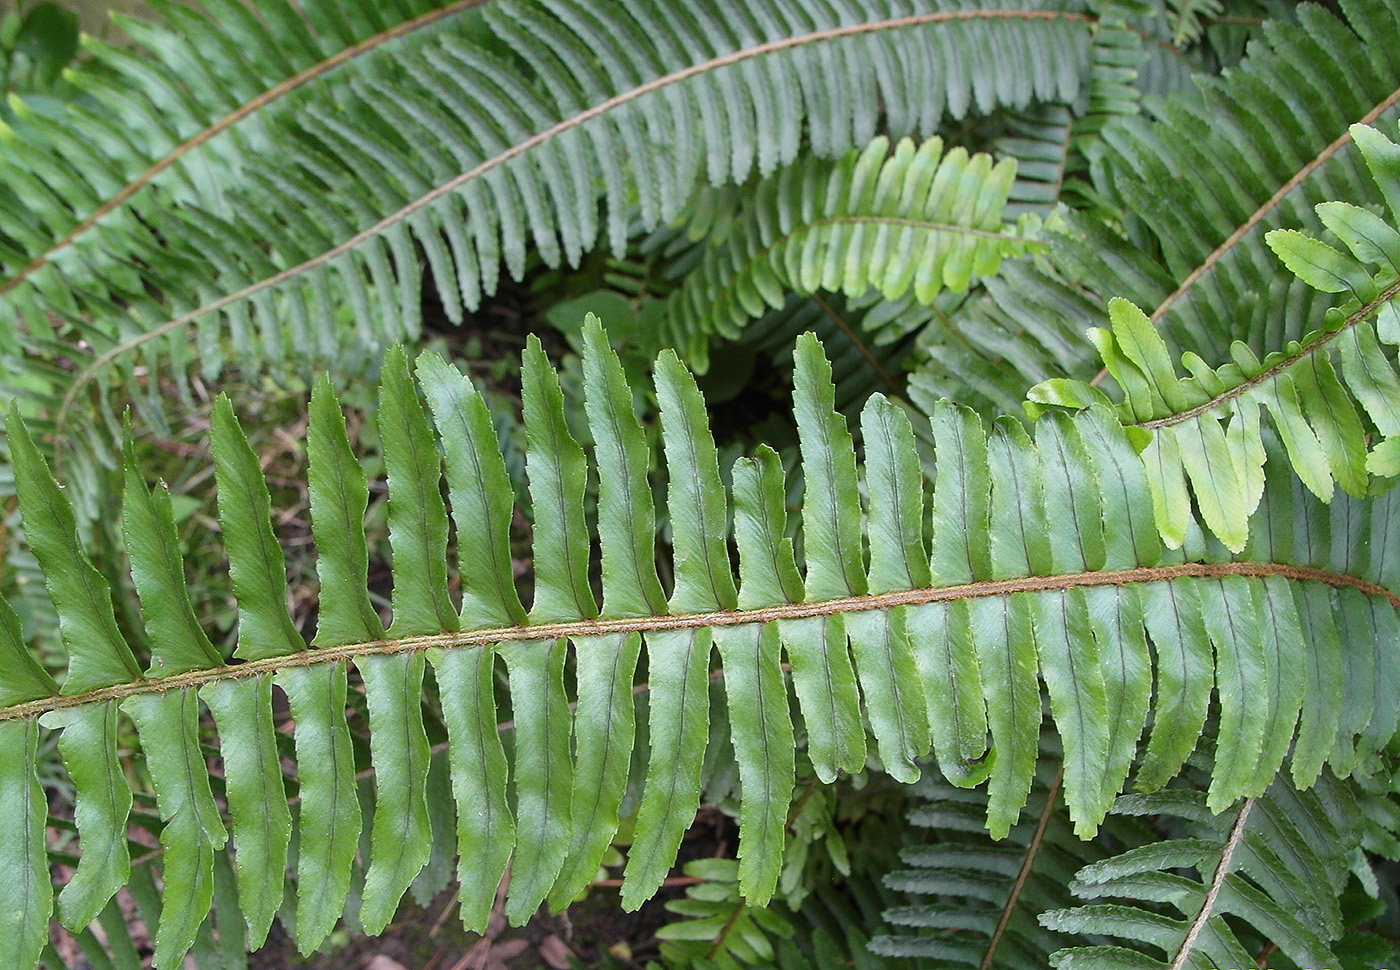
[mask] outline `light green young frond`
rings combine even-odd
[[[1181,356],[1189,377],[1178,372],[1165,341],[1143,311],[1124,299],[1109,301],[1110,329],[1093,329],[1089,335],[1124,398],[1116,407],[1121,420],[1151,433],[1141,447],[1153,492],[1158,528],[1170,546],[1184,542],[1191,515],[1180,483],[1188,481],[1204,523],[1232,550],[1242,550],[1248,537],[1248,521],[1262,497],[1264,453],[1260,412],[1266,413],[1300,480],[1323,502],[1331,501],[1335,485],[1358,497],[1400,473],[1400,380],[1390,347],[1400,343],[1400,236],[1390,222],[1400,221],[1400,211],[1392,211],[1389,222],[1358,206],[1327,202],[1316,207],[1320,218],[1346,250],[1294,230],[1275,229],[1266,235],[1269,246],[1298,279],[1320,292],[1344,294],[1346,301],[1328,311],[1322,328],[1260,359],[1241,341],[1231,346],[1231,362],[1213,368],[1193,351]],[[1373,129],[1355,125],[1350,131],[1383,197],[1400,197],[1400,149]],[[1051,380],[1031,389],[1029,410],[1035,414],[1044,405],[1075,407],[1109,399],[1098,389],[1082,382]]]
[[[668,342],[686,349],[688,358],[703,361],[710,333],[735,337],[750,320],[787,303],[789,293],[840,292],[855,298],[873,290],[889,301],[910,293],[921,303],[931,302],[941,290],[964,291],[978,278],[995,274],[1003,258],[1024,255],[1036,231],[1035,218],[1006,226],[1002,217],[1017,168],[1014,158],[993,164],[991,157],[956,148],[945,153],[941,137],[919,143],[903,138],[892,148],[884,136],[836,160],[805,159],[745,189],[739,217],[714,236],[700,263],[668,301],[666,328]],[[700,209],[697,220],[713,218]]]
[[[1348,129],[1355,122],[1391,124],[1400,70],[1374,46],[1400,26],[1400,4],[1383,2],[1342,4],[1343,20],[1317,6],[1302,7],[1297,23],[1269,22],[1236,69],[1164,95],[1147,114],[1111,119],[1092,143],[1086,143],[1095,211],[1068,215],[1065,234],[1047,234],[1048,260],[1008,264],[956,330],[934,343],[910,383],[923,400],[950,395],[969,404],[988,399],[997,413],[1009,410],[1007,374],[1020,384],[1065,377],[1089,382],[1103,362],[1081,338],[1089,327],[1102,326],[1104,304],[1118,296],[1144,309],[1175,358],[1190,350],[1214,368],[1231,359],[1231,344],[1243,341],[1259,359],[1328,326],[1324,317],[1334,301],[1300,282],[1279,277],[1264,235],[1274,228],[1295,228],[1316,235],[1324,226],[1313,206],[1337,198],[1368,208],[1385,203]],[[973,329],[994,339],[994,349],[965,350],[954,335]],[[1315,94],[1286,101],[1278,92],[1306,90]]]

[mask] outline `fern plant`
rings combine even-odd
[[[25,545],[49,594],[65,654],[59,670],[35,662],[16,611],[0,605],[0,797],[17,833],[0,841],[0,949],[17,966],[62,963],[46,946],[49,917],[119,939],[121,887],[155,924],[156,967],[259,947],[278,918],[308,952],[345,916],[377,933],[424,870],[456,865],[464,923],[483,928],[507,870],[506,914],[516,923],[585,892],[639,790],[621,899],[635,909],[661,885],[699,803],[708,759],[738,766],[739,859],[703,866],[730,913],[758,912],[781,891],[797,758],[823,783],[873,766],[904,782],[934,763],[994,837],[1025,845],[1023,810],[1051,772],[1064,800],[1053,838],[1093,838],[1139,808],[1176,816],[1123,855],[1081,870],[1071,889],[1128,901],[1025,917],[1006,896],[1004,949],[968,946],[987,916],[964,904],[934,950],[1012,966],[1066,934],[1060,965],[1202,966],[1274,944],[1295,961],[1323,961],[1342,928],[1343,871],[1373,879],[1362,850],[1397,856],[1391,814],[1399,596],[1394,448],[1400,148],[1364,123],[1393,115],[1398,81],[1382,50],[1397,8],[1382,0],[1267,27],[1241,67],[1134,120],[1140,89],[1175,90],[1181,70],[1157,9],[856,4],[537,3],[349,5],[348,27],[278,0],[160,7],[168,28],[132,27],[151,59],[94,43],[67,124],[19,112],[6,165],[3,349],[19,362],[4,440]],[[839,393],[818,339],[798,337],[792,359],[792,452],[721,450],[696,379],[674,349],[629,372],[594,319],[560,374],[532,338],[520,367],[526,486],[514,480],[484,392],[439,355],[381,346],[418,337],[425,275],[455,321],[513,272],[580,261],[606,235],[613,248],[681,215],[700,236],[660,334],[702,371],[712,332],[767,312],[755,332],[789,333],[812,307],[786,291],[838,290],[869,332],[916,333],[927,359],[909,397]],[[375,371],[394,593],[376,609],[364,521],[370,487],[329,377],[311,394],[307,484],[320,593],[311,644],[293,622],[265,476],[227,397],[212,408],[210,438],[237,633],[231,656],[211,642],[190,601],[171,497],[137,458],[143,427],[161,430],[165,405],[235,361],[249,377],[352,350],[349,371]],[[76,794],[74,874],[54,893],[40,749],[51,728]],[[1067,198],[1088,206],[1056,233],[1010,237],[1006,213]],[[1021,147],[1026,167],[953,148],[944,117],[962,119],[967,140]],[[733,946],[700,955],[764,964],[756,915]],[[924,270],[891,264],[894,230],[926,241]],[[119,480],[120,542],[93,541],[115,503],[102,478]],[[849,359],[871,361],[854,329],[825,312]],[[965,403],[1016,403],[1036,381],[1024,421]],[[132,860],[132,825],[159,839],[152,859]],[[515,563],[528,555],[534,588],[528,607],[515,588]],[[368,725],[363,746],[345,709],[363,695]],[[1282,108],[1274,90],[1338,89]],[[1301,887],[1288,871],[1315,863],[1329,878]],[[1214,111],[1231,125],[1201,143],[1196,134]],[[715,751],[720,692],[731,752]],[[808,954],[777,944],[771,962],[793,966]],[[179,112],[139,125],[173,91]],[[961,171],[975,192],[932,192]],[[659,416],[652,436],[635,407],[650,398]],[[532,534],[526,551],[513,533],[519,504]],[[1039,756],[1047,704],[1056,754]],[[285,696],[291,739],[273,720]]]

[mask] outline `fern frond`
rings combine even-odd
[[[430,765],[421,717],[425,660],[433,672],[446,729],[465,921],[483,926],[506,865],[513,865],[507,914],[523,921],[544,897],[560,907],[586,882],[616,830],[635,741],[632,686],[642,650],[649,673],[647,763],[623,894],[634,907],[661,884],[698,802],[711,736],[711,645],[717,643],[741,793],[738,883],[747,900],[767,901],[778,884],[796,737],[779,660],[785,651],[816,775],[864,768],[862,701],[887,771],[911,779],[930,748],[957,784],[989,782],[987,827],[999,837],[1017,823],[1035,774],[1043,678],[1064,752],[1066,804],[1078,833],[1093,833],[1122,787],[1150,716],[1144,783],[1171,779],[1197,743],[1217,684],[1220,725],[1207,805],[1213,812],[1264,792],[1283,763],[1297,723],[1293,775],[1307,785],[1324,765],[1365,776],[1396,733],[1397,620],[1396,490],[1373,499],[1336,498],[1329,511],[1270,464],[1248,554],[1232,558],[1195,531],[1180,553],[1165,554],[1151,519],[1148,475],[1107,407],[1041,419],[1031,436],[1013,420],[986,429],[973,412],[944,403],[919,433],[935,446],[931,504],[909,416],[878,394],[862,409],[862,463],[836,403],[830,366],[813,336],[797,343],[795,407],[805,471],[801,503],[803,571],[788,540],[782,467],[770,450],[736,463],[729,497],[694,378],[668,353],[656,368],[672,531],[669,591],[660,583],[647,451],[623,369],[596,320],[584,327],[584,413],[595,448],[603,608],[596,610],[585,526],[588,466],[565,429],[563,393],[534,346],[524,387],[536,549],[549,550],[529,613],[514,590],[509,530],[515,499],[485,404],[470,382],[430,352],[413,369],[429,408],[420,403],[404,353],[389,355],[381,395],[390,487],[395,616],[387,634],[366,599],[363,474],[351,454],[343,418],[323,383],[313,401],[311,493],[324,605],[314,647],[301,640],[285,609],[285,564],[270,524],[263,476],[226,399],[213,412],[213,457],[239,627],[235,663],[221,664],[193,629],[180,595],[169,505],[129,468],[127,523],[152,656],[145,673],[116,622],[105,583],[82,555],[68,503],[14,409],[7,426],[27,535],[50,585],[71,659],[59,692],[25,660],[0,666],[1,721],[19,734],[2,787],[33,793],[35,718],[62,730],[60,749],[75,786],[81,859],[57,906],[66,925],[83,927],[132,876],[125,835],[134,793],[117,757],[119,717],[131,717],[156,785],[166,902],[155,938],[163,970],[192,945],[217,886],[209,868],[228,831],[236,847],[238,895],[251,940],[262,940],[277,904],[292,831],[297,835],[296,945],[315,949],[345,907],[362,825],[371,833],[361,919],[381,926],[428,858]],[[364,683],[376,793],[372,818],[362,818],[346,701],[352,662]],[[195,724],[200,700],[212,710],[223,751],[229,818],[213,811]],[[28,801],[13,893],[42,904],[40,804]],[[298,790],[293,821],[270,706],[274,682],[289,698]],[[443,473],[457,530],[461,607],[446,588]],[[0,920],[7,952],[38,953],[43,920]],[[517,723],[509,756],[497,732],[497,706],[508,698]],[[21,659],[15,624],[1,616],[7,655]],[[578,672],[572,693],[562,671],[571,655]],[[509,676],[498,697],[496,656]]]
[[[1052,966],[1069,968],[1102,966],[1183,967],[1247,966],[1257,962],[1245,942],[1258,933],[1298,966],[1329,966],[1337,962],[1327,945],[1343,933],[1336,897],[1347,876],[1348,857],[1360,840],[1354,791],[1345,783],[1327,779],[1313,792],[1298,792],[1280,778],[1263,796],[1246,800],[1236,810],[1217,816],[1207,810],[1201,793],[1178,789],[1120,798],[1114,813],[1175,817],[1183,822],[1178,837],[1134,848],[1081,869],[1069,887],[1079,898],[1124,900],[1086,904],[1043,914],[1041,923],[1055,931],[1111,937],[1131,942],[1133,950],[1104,945],[1066,948],[1051,956]],[[1180,914],[1179,919],[1164,912],[1167,906]]]
[[[739,970],[744,967],[766,968],[775,965],[775,941],[789,939],[794,935],[794,927],[781,915],[772,909],[750,905],[740,893],[737,865],[729,859],[701,859],[687,863],[683,870],[686,875],[703,881],[687,888],[685,899],[666,903],[667,911],[687,918],[667,924],[657,931],[662,957],[675,966],[713,966],[726,970]]]
[[[701,262],[668,301],[667,342],[687,350],[687,357],[703,365],[708,333],[736,337],[749,320],[784,305],[790,292],[806,295],[821,290],[859,297],[872,288],[891,301],[911,291],[919,302],[929,302],[942,290],[965,291],[977,277],[995,274],[1002,259],[1024,254],[1034,226],[1005,227],[1002,215],[1017,167],[1012,159],[993,165],[991,157],[955,148],[945,154],[941,137],[917,145],[905,138],[892,148],[883,136],[831,163],[815,158],[788,167],[746,191],[743,211],[708,248]]]
[[[1393,301],[1400,292],[1400,233],[1372,212],[1343,202],[1318,205],[1318,216],[1348,248],[1348,254],[1294,230],[1271,230],[1266,240],[1297,279],[1324,293],[1348,293],[1352,299],[1328,312],[1323,327],[1260,360],[1240,341],[1231,348],[1232,363],[1213,369],[1192,351],[1181,358],[1191,376],[1181,378],[1159,333],[1141,310],[1125,300],[1110,301],[1111,330],[1094,329],[1088,333],[1125,397],[1117,407],[1121,420],[1152,432],[1142,454],[1150,474],[1158,526],[1169,545],[1183,542],[1189,513],[1184,484],[1189,481],[1204,522],[1233,550],[1244,548],[1249,518],[1262,495],[1264,454],[1259,412],[1266,409],[1300,479],[1324,502],[1330,500],[1336,482],[1350,495],[1365,495],[1373,475],[1390,478],[1400,474],[1400,413],[1394,408],[1400,380],[1381,343],[1400,344],[1400,314]],[[1373,129],[1355,125],[1351,131],[1383,197],[1393,204],[1392,219],[1400,222],[1400,148]],[[1052,380],[1031,389],[1032,410],[1045,403],[1073,406],[1107,398],[1095,388],[1082,382]],[[1379,433],[1379,440],[1368,442],[1363,415]]]
[[[1229,358],[1232,341],[1244,341],[1259,358],[1322,327],[1329,302],[1301,284],[1260,286],[1260,279],[1275,279],[1264,234],[1275,227],[1322,229],[1312,206],[1341,197],[1361,205],[1382,203],[1348,132],[1349,125],[1393,117],[1400,94],[1400,72],[1368,45],[1400,24],[1400,7],[1387,3],[1344,6],[1346,23],[1313,6],[1294,24],[1270,23],[1239,67],[1218,78],[1202,78],[1198,90],[1173,93],[1154,103],[1152,117],[1118,118],[1103,127],[1100,140],[1085,146],[1100,214],[1070,217],[1068,234],[1046,237],[1052,253],[1042,266],[1011,266],[1018,284],[994,289],[986,313],[1006,331],[1028,328],[1027,338],[1048,337],[1043,362],[1059,370],[1041,375],[1089,380],[1100,362],[1092,355],[1063,351],[1061,334],[1075,335],[1098,323],[1106,300],[1120,296],[1144,308],[1175,355],[1188,349],[1215,366]],[[1282,103],[1276,91],[1313,90],[1318,95]]]
[[[877,935],[869,943],[875,953],[891,957],[935,959],[939,966],[968,966],[985,968],[1045,966],[1051,953],[1064,946],[1065,940],[1037,923],[1036,914],[1073,903],[1068,887],[1075,871],[1108,855],[1116,846],[1141,844],[1146,835],[1112,816],[1094,841],[1082,842],[1073,836],[1062,799],[1063,775],[1051,735],[1042,742],[1048,749],[1032,786],[1029,815],[1013,826],[1006,839],[995,843],[983,832],[981,803],[976,793],[960,790],[939,779],[919,783],[919,804],[908,813],[909,828],[898,857],[904,867],[885,873],[884,882],[904,899],[904,905],[887,908],[882,914],[885,924],[904,931]]]
[[[1104,16],[1095,24],[1089,75],[1076,105],[1040,104],[991,116],[992,130],[1003,133],[990,143],[1003,161],[987,172],[982,155],[973,156],[956,185],[942,170],[930,177],[920,156],[935,149],[929,142],[915,148],[910,170],[902,169],[900,154],[912,151],[901,143],[892,159],[881,156],[875,143],[835,164],[811,159],[736,191],[702,193],[690,208],[692,237],[705,232],[707,244],[699,266],[689,266],[682,287],[668,297],[667,339],[699,367],[705,366],[711,333],[749,342],[750,318],[788,307],[788,292],[843,289],[849,307],[866,311],[859,321],[880,345],[917,330],[920,342],[948,360],[964,349],[1012,388],[1005,400],[1007,410],[1022,398],[1024,386],[1008,375],[999,351],[1019,363],[1027,354],[983,331],[979,319],[965,320],[958,315],[973,301],[945,299],[1002,269],[1003,263],[992,255],[999,241],[982,234],[998,228],[991,209],[1017,216],[1051,216],[1069,174],[1086,166],[1075,143],[1094,138],[1108,118],[1138,111],[1135,66],[1145,59],[1139,30]],[[930,191],[927,207],[937,207],[939,194],[955,193],[964,219],[985,211],[980,226],[940,227],[921,216],[923,187]],[[1039,221],[1019,217],[1000,229],[1002,260],[1038,250]],[[869,273],[886,252],[912,247],[911,256],[881,275]],[[949,338],[957,347],[939,347],[935,332],[951,329],[978,333],[974,342],[957,333]],[[1003,197],[1005,164],[1016,162],[1016,177]],[[966,163],[959,148],[942,160],[941,166]],[[1055,369],[1038,366],[1024,382],[1033,383]],[[982,194],[994,191],[999,205],[987,206]],[[919,192],[901,191],[901,182],[912,182]],[[967,403],[969,393],[944,393]],[[887,392],[900,393],[899,382],[891,382]],[[961,374],[967,361],[959,359],[954,371]],[[978,170],[986,180],[969,185]],[[883,162],[878,173],[863,170]]]
[[[1171,26],[1173,43],[1179,46],[1198,39],[1203,29],[1201,19],[1219,17],[1224,11],[1223,0],[1169,0]]]
[[[793,161],[805,129],[816,154],[830,158],[873,138],[882,105],[892,133],[931,132],[942,116],[1042,99],[1074,100],[1084,71],[1090,17],[1073,6],[965,9],[922,3],[912,12],[880,2],[854,13],[823,5],[799,15],[763,0],[744,10],[742,35],[722,26],[736,14],[715,5],[684,19],[653,1],[628,3],[603,22],[576,4],[547,9],[528,0],[513,0],[484,9],[493,36],[484,46],[443,31],[406,37],[394,50],[348,66],[327,94],[308,88],[267,120],[269,162],[213,198],[164,198],[139,210],[148,224],[135,238],[94,228],[85,259],[67,275],[56,267],[6,296],[86,328],[87,345],[64,350],[81,372],[76,384],[58,389],[62,424],[89,383],[127,374],[141,356],[158,365],[157,347],[189,365],[191,331],[206,374],[231,361],[252,372],[282,361],[334,357],[348,338],[339,315],[354,317],[358,346],[377,347],[419,333],[420,245],[450,319],[495,290],[501,262],[518,278],[532,240],[545,264],[574,263],[605,233],[615,251],[625,246],[636,204],[644,227],[674,218],[700,178],[720,184]],[[579,58],[579,50],[609,51],[606,59]],[[529,66],[524,78],[509,58]]]
[[[87,59],[69,71],[68,80],[85,98],[66,106],[67,116],[55,119],[17,104],[22,133],[8,132],[8,151],[0,154],[0,182],[39,191],[6,198],[7,223],[0,249],[1,296],[19,290],[12,299],[30,327],[44,327],[29,289],[59,300],[52,276],[92,274],[73,254],[90,246],[90,236],[104,236],[108,246],[131,246],[145,235],[132,216],[150,210],[146,201],[164,191],[183,201],[218,201],[229,184],[236,184],[247,147],[266,143],[270,133],[257,116],[264,111],[276,112],[279,100],[337,70],[342,65],[404,35],[479,4],[480,0],[437,3],[415,0],[389,12],[369,1],[347,4],[331,17],[322,9],[303,10],[282,0],[261,0],[255,12],[240,4],[221,5],[217,16],[201,8],[173,3],[157,5],[158,21],[117,15],[117,23],[146,55],[86,37]],[[14,330],[5,330],[0,344],[13,351]],[[223,137],[236,128],[242,145]]]

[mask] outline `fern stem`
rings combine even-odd
[[[140,680],[68,695],[58,695],[0,709],[0,722],[37,716],[45,712],[148,693],[156,693],[323,663],[420,650],[494,645],[507,641],[540,641],[621,633],[708,628],[888,609],[902,606],[1041,591],[1168,581],[1184,577],[1277,576],[1296,581],[1317,581],[1336,588],[1353,588],[1366,595],[1383,597],[1400,610],[1400,596],[1385,587],[1357,577],[1311,567],[1279,563],[1229,562],[1225,563],[1196,563],[977,582],[948,587],[930,587],[759,608],[566,622],[442,633],[314,649],[226,666],[197,670],[160,679]]]
[[[842,315],[837,313],[818,293],[813,293],[809,298],[842,332],[861,355],[871,369],[876,373],[892,394],[898,394],[900,389],[871,351],[866,341],[862,340]]]
[[[1311,161],[1296,173],[1210,253],[1200,266],[1193,270],[1171,294],[1155,309],[1150,318],[1154,324],[1208,271],[1287,196],[1343,147],[1352,141],[1350,133],[1346,130],[1327,146]],[[1385,111],[1400,101],[1400,87],[1365,114],[1357,123],[1365,125],[1371,124]]]
[[[130,350],[187,325],[201,317],[228,307],[329,263],[398,224],[436,200],[554,138],[647,95],[694,77],[776,52],[836,39],[940,22],[984,20],[1064,20],[1093,24],[1097,21],[1087,14],[1063,11],[1013,10],[960,10],[907,16],[869,23],[853,24],[764,43],[681,69],[614,96],[557,123],[452,178],[340,244],[301,263],[224,296],[118,344],[96,357],[80,374],[64,396],[55,419],[55,430],[62,429],[80,390],[108,363]]]
[[[1328,343],[1377,312],[1400,294],[1400,279],[1384,289],[1376,298],[1358,307],[1334,330],[1321,334],[1318,338],[1259,373],[1198,406],[1178,413],[1139,423],[1138,427],[1150,430],[1186,422],[1223,405],[1271,379],[1300,361],[1324,348]]]
[[[1054,812],[1054,807],[1064,778],[1064,764],[1062,760],[1047,794],[1045,803],[1034,834],[1027,847],[1024,859],[995,929],[989,940],[987,949],[978,970],[990,970],[996,951],[1018,902],[1022,891],[1030,874],[1039,851],[1043,844],[1045,830]]]
[[[1353,141],[1348,129],[1328,145],[1311,161],[1297,172],[1211,252],[1200,265],[1184,278],[1177,288],[1158,305],[1149,318],[1155,326],[1178,300],[1182,298],[1206,273],[1269,214],[1293,191],[1343,147]],[[1382,113],[1400,102],[1400,88],[1398,88],[1364,115],[1357,123],[1369,125],[1375,121]],[[1152,427],[1184,420],[1187,416],[1176,416],[1143,426]],[[1089,383],[1097,387],[1108,374],[1107,368],[1102,368]],[[1192,416],[1212,407],[1221,399],[1214,399],[1186,414]],[[1215,22],[1229,22],[1231,18],[1223,18]],[[1271,377],[1275,369],[1265,373]],[[1348,324],[1355,322],[1349,318]]]
[[[1186,965],[1194,949],[1195,942],[1212,915],[1216,900],[1230,871],[1230,865],[1234,852],[1243,840],[1247,820],[1257,799],[1250,798],[1244,802],[1232,826],[1200,909],[1170,966],[1170,970],[1179,970]]]

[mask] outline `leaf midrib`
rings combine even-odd
[[[254,676],[280,670],[365,657],[438,648],[471,647],[509,642],[596,636],[621,633],[729,626],[878,610],[927,603],[1094,586],[1119,586],[1131,583],[1163,582],[1188,577],[1280,577],[1297,582],[1314,581],[1338,588],[1353,588],[1365,595],[1385,597],[1395,609],[1400,609],[1400,595],[1380,584],[1343,573],[1283,563],[1230,562],[1226,563],[1195,563],[983,581],[948,587],[931,587],[843,597],[822,601],[688,614],[657,614],[641,617],[574,621],[443,633],[373,641],[330,648],[312,649],[233,665],[199,670],[155,680],[145,679],[68,695],[57,695],[0,709],[0,721],[34,717],[48,711],[77,707],[106,700]]]

